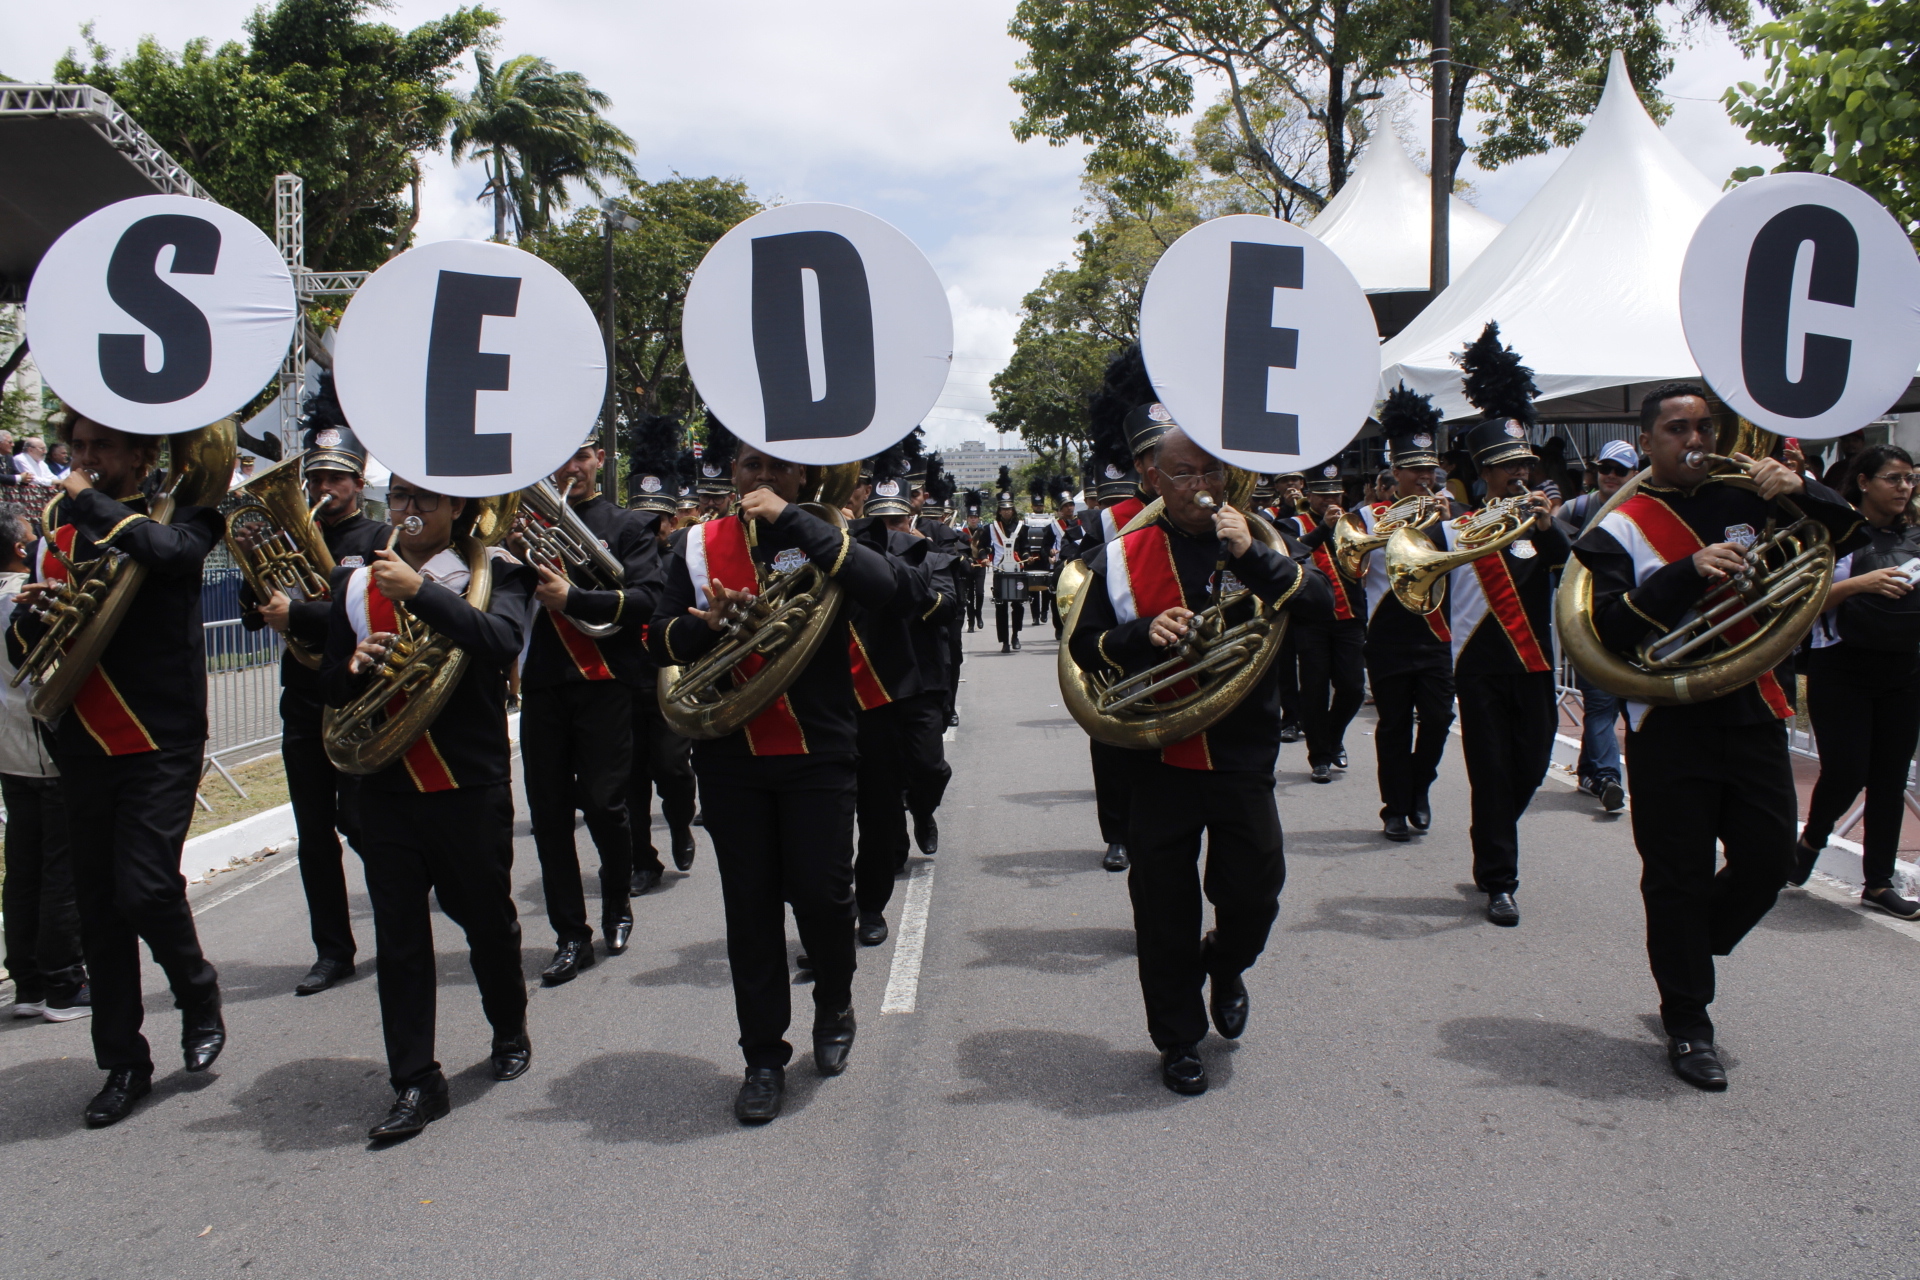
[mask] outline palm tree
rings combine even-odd
[[[632,180],[636,175],[630,158],[634,141],[600,114],[612,104],[608,95],[591,87],[581,73],[557,71],[545,58],[522,54],[495,68],[485,52],[475,52],[478,78],[474,91],[462,101],[449,136],[455,161],[470,153],[486,165],[489,178],[479,198],[493,200],[496,240],[504,241],[510,212],[516,240],[548,226],[553,210],[569,207],[568,181],[578,180],[597,196],[603,193],[601,178]]]

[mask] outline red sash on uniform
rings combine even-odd
[[[849,623],[849,640],[848,651],[854,691],[858,706],[863,712],[886,704],[894,700],[878,677],[855,628]]]
[[[547,614],[563,647],[586,681],[605,681],[614,678],[595,641],[584,633],[563,613],[548,609]]]
[[[458,784],[433,741],[431,729],[417,738],[402,757],[415,787],[422,792],[438,792],[458,789]],[[378,581],[368,569],[367,573],[366,594],[369,632],[397,633],[399,629],[395,604],[381,592]],[[385,705],[387,716],[397,715],[408,701],[408,694],[398,693]]]
[[[1649,494],[1639,493],[1617,507],[1616,512],[1631,521],[1641,532],[1663,563],[1668,564],[1692,555],[1706,545],[1690,526],[1666,503]],[[1778,719],[1789,719],[1793,714],[1793,709],[1773,672],[1769,669],[1754,682],[1768,707]],[[1749,619],[1728,629],[1723,635],[1735,643],[1750,636],[1759,628]]]
[[[1138,618],[1151,619],[1171,608],[1188,607],[1180,584],[1167,532],[1156,522],[1124,536],[1118,542]],[[1205,731],[1192,737],[1163,747],[1160,754],[1162,762],[1172,766],[1206,771],[1213,768]],[[1198,686],[1187,680],[1156,696],[1156,700],[1165,701],[1188,695]]]
[[[1312,561],[1330,583],[1334,601],[1337,620],[1350,620],[1355,616],[1349,596],[1327,545],[1323,543],[1312,551]],[[1298,513],[1296,517],[1303,532],[1310,532],[1319,526],[1317,520],[1309,508]]]
[[[694,526],[694,536],[701,537],[708,579],[726,589],[758,594],[759,586],[746,536],[745,525],[739,517],[725,517]],[[807,754],[804,732],[787,694],[782,694],[775,702],[743,728],[750,751],[754,756]],[[767,662],[764,655],[752,654],[732,670],[736,687],[743,684]]]
[[[1503,627],[1526,671],[1532,673],[1546,672],[1552,669],[1519,597],[1503,552],[1476,557],[1470,563],[1478,579],[1490,612]]]
[[[1117,537],[1130,521],[1142,511],[1147,504],[1139,497],[1135,496],[1121,500],[1104,509],[1101,514],[1103,525],[1110,518],[1112,523],[1110,529],[1102,529],[1107,538]]]
[[[157,745],[121,695],[102,665],[96,664],[73,700],[72,709],[88,732],[108,756],[117,756],[146,753],[157,750]],[[52,554],[43,554],[40,577],[48,583],[66,582],[69,577],[65,563]],[[52,532],[52,540],[62,553],[71,558],[77,535],[76,526],[65,525]]]

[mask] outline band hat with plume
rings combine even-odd
[[[926,496],[922,509],[929,514],[945,515],[952,510],[952,498],[956,488],[956,482],[951,472],[946,471],[940,454],[936,452],[927,455],[927,475],[922,488]]]
[[[698,477],[695,487],[696,493],[705,496],[718,496],[733,493],[731,473],[738,444],[737,438],[710,412],[707,419],[704,447],[698,461]]]
[[[331,470],[364,477],[367,452],[349,426],[336,394],[331,370],[321,369],[317,391],[306,400],[297,426],[302,430],[303,466],[306,471]]]
[[[1535,456],[1527,440],[1527,429],[1538,420],[1534,400],[1539,393],[1529,369],[1516,351],[1501,344],[1497,322],[1489,321],[1478,338],[1459,355],[1464,396],[1486,419],[1469,430],[1464,442],[1476,465],[1488,465]]]
[[[631,468],[628,479],[629,506],[640,510],[670,512],[676,508],[678,497],[678,468],[681,428],[677,419],[662,415],[649,415],[640,419],[634,429]]]
[[[1013,484],[1010,468],[1003,464],[999,469],[996,486],[996,512],[1001,508],[1014,509],[1014,501],[1012,492]]]
[[[924,428],[917,426],[900,442],[905,462],[904,477],[912,488],[922,488],[927,472],[928,459],[924,451]]]
[[[978,517],[981,512],[984,501],[984,496],[979,489],[968,488],[962,496],[965,513],[969,516]]]
[[[1088,408],[1090,451],[1089,463],[1095,477],[1092,491],[1100,502],[1111,503],[1139,495],[1139,479],[1125,429],[1126,416],[1141,404],[1151,401],[1154,395],[1136,344],[1109,361],[1101,389],[1090,398]]]
[[[1429,396],[1412,391],[1402,382],[1390,392],[1380,411],[1378,421],[1387,442],[1387,453],[1390,464],[1396,467],[1438,466],[1445,441],[1442,415]]]
[[[873,486],[863,508],[863,514],[870,516],[889,516],[910,515],[912,511],[910,496],[911,487],[906,475],[908,460],[904,441],[893,445],[871,460]]]

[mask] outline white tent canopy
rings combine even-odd
[[[1305,228],[1333,249],[1368,293],[1423,291],[1429,288],[1431,213],[1430,179],[1415,168],[1392,129],[1383,127],[1376,131],[1346,184]],[[1457,197],[1451,198],[1449,221],[1450,267],[1456,276],[1498,237],[1504,225]]]
[[[1699,376],[1682,332],[1677,291],[1682,263],[1691,235],[1720,191],[1664,137],[1637,98],[1621,55],[1615,52],[1603,97],[1583,136],[1548,181],[1488,248],[1402,332],[1382,347],[1382,395],[1400,381],[1431,396],[1448,419],[1470,415],[1451,356],[1473,340],[1488,320],[1498,321],[1503,338],[1534,369],[1543,402],[1635,383]]]

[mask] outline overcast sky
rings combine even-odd
[[[611,117],[635,138],[643,177],[717,175],[741,178],[763,199],[833,201],[857,206],[893,221],[926,251],[948,287],[956,330],[955,371],[927,426],[936,446],[981,437],[992,375],[1010,355],[1020,299],[1048,268],[1070,257],[1079,195],[1079,150],[1015,142],[1008,126],[1019,108],[1007,84],[1022,47],[1005,34],[1016,0],[941,0],[931,5],[884,0],[490,0],[504,15],[499,54],[536,53],[585,76],[615,99]],[[0,14],[0,71],[22,80],[44,77],[90,18],[104,44],[126,51],[145,33],[176,49],[190,37],[234,38],[255,0],[11,0]],[[1678,100],[1668,133],[1690,160],[1717,179],[1739,165],[1767,160],[1727,120],[1716,99],[1729,83],[1762,77],[1724,38],[1710,37],[1681,52],[1665,90]],[[473,200],[484,178],[474,166],[451,166],[443,155],[430,159],[419,237],[424,240],[491,234],[491,214]],[[1561,159],[1558,153],[1529,159],[1493,174],[1469,172],[1475,204],[1502,221],[1512,217]],[[451,10],[449,0],[400,0],[388,20],[407,27]]]

